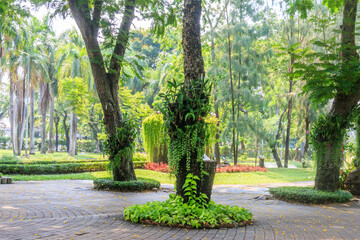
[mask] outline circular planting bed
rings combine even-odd
[[[163,202],[156,201],[147,203],[142,205],[133,205],[125,208],[124,213],[125,219],[135,223],[150,224],[165,227],[194,228],[229,228],[251,224],[253,220],[253,214],[247,209],[236,206],[232,206],[217,204],[212,201],[209,202],[206,207],[201,207],[196,204],[189,205],[183,202],[182,198],[171,193],[169,199]]]
[[[159,189],[160,187],[160,182],[157,181],[152,179],[142,178],[137,178],[137,181],[115,181],[109,178],[101,178],[93,181],[94,185],[94,189],[99,190],[104,190],[119,191],[123,192],[132,191],[130,192],[137,191],[141,191],[152,190],[156,188]]]
[[[351,193],[344,191],[340,190],[335,192],[328,192],[316,190],[312,187],[279,187],[275,188],[270,188],[269,192],[276,198],[281,200],[295,202],[314,204],[331,203],[342,203],[350,201],[353,197]]]

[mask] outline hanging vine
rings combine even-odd
[[[175,174],[178,174],[179,170],[179,164],[181,160],[185,160],[186,164],[186,172],[195,172],[198,170],[196,164],[200,166],[200,173],[203,174],[202,167],[204,149],[208,136],[206,133],[206,127],[205,116],[210,112],[209,95],[209,85],[207,81],[192,81],[191,84],[185,85],[182,83],[177,83],[174,79],[172,82],[168,82],[168,88],[166,93],[160,95],[163,99],[163,105],[159,107],[164,116],[164,123],[170,139],[169,148],[169,165],[175,169]],[[197,161],[190,161],[195,159]]]
[[[167,162],[167,143],[165,131],[164,126],[164,122],[162,114],[153,114],[144,119],[142,125],[144,140],[144,144],[145,150],[149,155],[151,162]]]

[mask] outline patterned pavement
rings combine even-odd
[[[360,239],[360,204],[356,201],[346,204],[336,204],[325,206],[316,206],[297,204],[292,204],[267,198],[267,184],[261,187],[241,186],[215,186],[213,194],[213,200],[218,203],[243,206],[250,209],[254,214],[254,224],[250,226],[227,229],[195,230],[168,228],[137,224],[124,221],[122,213],[124,207],[136,203],[142,203],[155,200],[165,200],[172,189],[170,185],[164,185],[165,189],[157,192],[133,193],[127,193],[96,191],[92,190],[92,181],[78,180],[58,180],[60,181],[20,182],[10,185],[0,185],[0,240],[41,239],[144,239],[150,240],[155,239],[254,239],[342,239],[351,240]]]

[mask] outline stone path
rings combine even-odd
[[[295,204],[291,204],[276,200],[266,200],[267,189],[265,185],[261,187],[239,186],[215,186],[213,195],[213,199],[218,203],[237,205],[250,208],[254,215],[255,223],[251,226],[228,229],[198,230],[175,229],[141,225],[124,221],[122,213],[124,207],[136,203],[143,203],[154,200],[166,200],[172,186],[167,185],[164,191],[140,193],[124,193],[97,191],[92,190],[92,181],[64,180],[60,181],[21,182],[11,185],[0,185],[0,240],[33,239],[155,239],[248,239],[315,239],[344,239],[349,240],[360,239],[360,206],[358,202],[354,202],[347,204],[323,206],[315,206]]]

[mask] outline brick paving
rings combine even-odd
[[[344,239],[349,240],[360,239],[360,206],[358,202],[354,201],[348,204],[336,204],[325,206],[316,206],[297,204],[291,204],[276,200],[266,199],[267,191],[266,184],[260,187],[242,186],[215,186],[213,196],[214,202],[242,206],[250,209],[254,214],[254,224],[250,226],[228,229],[193,230],[147,226],[124,221],[122,213],[124,207],[136,203],[144,203],[148,201],[167,199],[171,186],[165,184],[165,191],[138,193],[127,193],[96,191],[92,190],[92,181],[76,180],[61,181],[17,182],[12,185],[0,185],[0,240],[33,239],[146,239],[209,239],[314,239]]]

